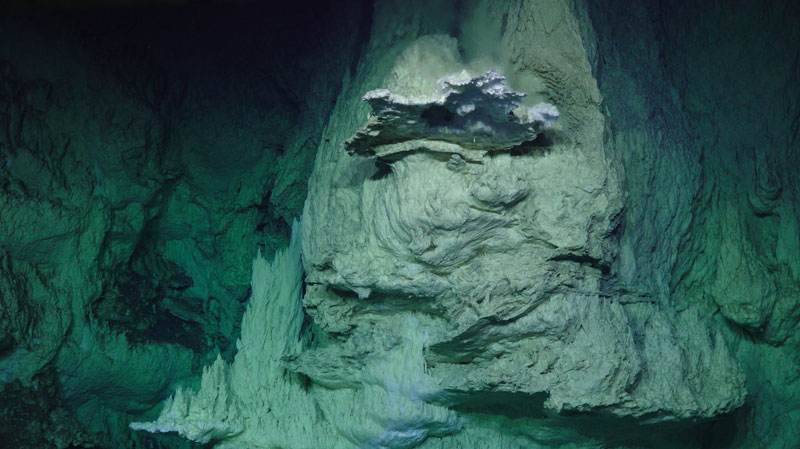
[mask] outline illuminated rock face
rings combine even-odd
[[[357,360],[342,352],[328,352],[313,365],[321,377],[322,388],[308,388],[297,375],[285,370],[299,360],[309,360],[309,334],[304,331],[304,316],[301,299],[303,269],[300,258],[300,226],[295,224],[290,247],[278,252],[271,263],[259,255],[253,262],[252,297],[243,318],[241,337],[237,343],[238,353],[230,366],[220,359],[204,371],[200,389],[196,391],[179,390],[166,402],[157,421],[131,424],[132,429],[158,433],[175,432],[188,439],[203,444],[216,440],[221,448],[248,448],[253,447],[314,448],[412,448],[431,436],[444,436],[461,430],[461,423],[456,413],[443,407],[425,403],[423,397],[438,390],[437,382],[426,373],[423,351],[428,337],[413,318],[402,317],[397,323],[403,328],[391,337],[397,339],[397,346]],[[359,366],[344,375],[331,366],[342,366],[349,361]],[[325,378],[325,369],[329,369],[330,379]]]
[[[537,6],[523,1],[512,6],[476,3],[474,15],[458,16],[459,40],[442,33],[446,19],[421,5],[377,4],[371,39],[358,69],[345,84],[322,137],[305,204],[301,236],[296,234],[290,254],[302,248],[305,295],[273,296],[271,309],[253,294],[236,360],[228,367],[219,362],[204,375],[204,386],[187,401],[175,396],[156,422],[136,426],[153,431],[177,431],[201,443],[216,438],[219,447],[362,447],[369,448],[562,447],[705,447],[707,439],[720,439],[720,447],[746,448],[775,416],[768,410],[752,414],[743,406],[748,388],[779,375],[755,368],[759,360],[784,361],[785,354],[748,342],[702,298],[711,293],[725,317],[780,341],[786,336],[757,326],[764,312],[721,299],[721,287],[702,286],[713,277],[724,287],[727,261],[711,276],[703,249],[711,219],[692,198],[702,186],[701,168],[690,146],[675,98],[651,96],[642,85],[668,83],[657,69],[639,75],[626,61],[659,67],[647,58],[657,53],[599,39],[617,32],[605,8],[574,9],[560,1]],[[752,201],[759,216],[773,213],[779,193],[767,172]],[[281,317],[296,317],[307,313],[310,324],[290,331],[300,337],[291,347],[280,346]],[[206,416],[190,404],[230,395],[232,406]],[[754,429],[727,433],[731,415],[756,422]],[[759,405],[774,400],[777,388],[759,396]],[[623,68],[628,77],[609,76],[609,67]],[[280,365],[266,382],[262,366],[275,367]],[[661,129],[641,116],[659,117]],[[619,98],[600,101],[618,88]]]
[[[685,2],[605,0],[481,1],[378,0],[350,10],[335,2],[327,15],[303,7],[293,23],[275,19],[271,29],[258,21],[249,43],[290,30],[296,39],[277,39],[263,51],[237,44],[228,65],[189,64],[188,89],[139,57],[111,74],[107,68],[105,39],[95,55],[68,38],[38,42],[14,31],[20,25],[0,16],[0,59],[16,55],[10,66],[0,62],[0,297],[0,445],[4,448],[230,448],[350,448],[785,449],[800,445],[800,333],[800,195],[798,24],[800,7],[770,2]],[[49,66],[30,56],[52,52]],[[303,209],[302,225],[287,225]]]
[[[186,441],[130,432],[129,422],[155,419],[163,402],[179,385],[196,386],[204,364],[233,359],[251,276],[251,262],[259,247],[269,253],[288,242],[292,219],[301,212],[319,135],[345,72],[355,36],[338,28],[349,17],[329,26],[333,14],[315,21],[284,6],[169,8],[146,7],[102,10],[15,12],[0,4],[0,255],[0,447],[49,449],[80,448],[187,448]],[[323,71],[307,69],[325,52],[338,54]],[[200,22],[210,25],[201,35],[195,33]]]
[[[547,144],[530,144],[520,151],[508,151],[507,134],[498,133],[498,145],[459,140],[412,124],[412,109],[392,106],[418,104],[402,98],[404,90],[419,95],[426,76],[432,98],[443,81],[457,76],[414,66],[419,60],[451,61],[450,73],[469,73],[469,63],[459,64],[455,41],[445,36],[427,36],[406,45],[385,77],[392,86],[365,95],[372,109],[368,125],[345,143],[346,148],[375,145],[372,151],[350,151],[376,156],[378,160],[348,156],[332,137],[332,145],[321,149],[304,215],[304,257],[308,287],[304,302],[315,323],[334,337],[324,347],[306,352],[293,361],[292,367],[324,385],[342,385],[361,368],[338,359],[365,359],[395,346],[396,323],[405,316],[415,316],[429,336],[424,353],[428,371],[440,387],[422,397],[430,403],[487,414],[504,402],[531,418],[557,413],[588,412],[662,420],[707,418],[730,412],[743,403],[743,377],[719,332],[714,331],[698,309],[679,311],[627,289],[610,270],[619,252],[618,230],[622,204],[617,173],[604,155],[603,120],[598,104],[565,103],[555,105],[566,119],[552,123]],[[565,78],[578,79],[588,98],[597,93],[587,65],[558,66],[550,70],[563,70]],[[565,34],[551,45],[581,54],[579,36]],[[543,76],[534,70],[517,72],[518,78]],[[492,72],[467,83],[475,86],[496,75]],[[415,143],[388,157],[406,138]],[[557,85],[545,97],[563,98]],[[524,34],[505,37],[512,41],[534,38]],[[457,118],[458,101],[446,109]],[[429,110],[431,103],[420,103],[413,110]],[[328,128],[331,135],[340,136],[342,130]],[[447,96],[432,104],[448,104]],[[448,130],[469,128],[455,124]]]
[[[289,249],[276,255],[273,265],[258,257],[253,266],[253,295],[243,321],[237,356],[229,367],[220,359],[203,374],[202,388],[195,392],[178,391],[155,422],[133,424],[133,429],[176,433],[202,444],[217,441],[220,447],[319,447],[412,448],[435,440],[446,447],[466,447],[478,435],[494,447],[517,434],[503,430],[502,421],[510,416],[540,444],[590,446],[612,438],[616,428],[580,435],[581,423],[561,417],[573,413],[601,413],[611,419],[630,419],[653,423],[711,418],[741,406],[744,393],[742,376],[723,339],[695,309],[680,311],[624,290],[611,271],[619,246],[617,231],[622,207],[616,172],[604,157],[602,140],[603,118],[597,108],[558,105],[576,118],[562,126],[550,112],[547,143],[534,143],[535,132],[513,117],[518,140],[511,145],[502,131],[497,145],[483,151],[470,139],[460,140],[468,126],[404,128],[408,118],[435,105],[456,111],[464,105],[445,96],[396,116],[374,103],[374,92],[364,97],[378,116],[348,141],[338,123],[361,106],[360,97],[343,93],[326,135],[331,143],[320,153],[306,204],[302,233],[297,228]],[[454,38],[434,34],[406,43],[388,70],[392,105],[414,105],[401,97],[403,91],[433,98],[454,72],[468,80],[461,86],[494,83],[484,99],[482,117],[505,117],[520,104],[522,94],[507,90],[498,72],[472,77],[468,63],[460,63]],[[346,147],[362,140],[388,146],[414,140],[416,148],[398,153],[375,151],[370,158],[348,154]],[[436,59],[450,64],[425,72],[417,62]],[[303,309],[315,323],[312,333],[302,328]],[[490,416],[488,428],[479,429],[472,423],[482,415]],[[301,242],[306,280],[301,281]],[[301,282],[305,282],[305,296],[300,300]],[[495,105],[500,114],[485,113]]]

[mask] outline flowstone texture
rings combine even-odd
[[[596,89],[579,36],[566,25],[549,39],[535,29],[502,35],[502,45],[514,48],[517,41],[536,41],[542,54],[552,51],[575,56],[569,63],[553,60],[547,71],[531,69],[539,56],[523,54],[501,64],[527,85],[558,72],[578,85],[551,83],[540,95],[561,100],[555,104],[564,119],[555,122],[547,144],[530,145],[523,151],[509,151],[500,132],[498,146],[471,158],[463,156],[474,147],[455,140],[444,157],[438,156],[442,135],[432,130],[428,137],[392,116],[377,98],[390,104],[408,104],[400,96],[414,96],[426,83],[431,94],[470,66],[460,61],[455,39],[435,34],[404,44],[393,66],[364,84],[388,82],[388,91],[372,91],[364,98],[374,110],[365,130],[345,142],[345,148],[361,141],[377,143],[376,155],[383,156],[381,136],[409,136],[416,142],[399,157],[383,158],[377,169],[370,159],[353,158],[340,148],[347,126],[360,109],[347,98],[327,129],[331,144],[321,148],[305,209],[303,245],[308,287],[304,302],[316,325],[333,336],[319,355],[296,361],[297,370],[328,385],[337,369],[343,379],[359,368],[332,360],[324,370],[318,367],[326,354],[347,354],[356,359],[384,351],[383,340],[394,333],[397,314],[417,313],[431,337],[425,355],[430,375],[441,383],[441,390],[426,397],[432,403],[492,414],[494,397],[542,398],[540,402],[520,399],[528,416],[591,412],[661,421],[706,418],[730,412],[743,403],[743,378],[722,337],[696,309],[674,310],[669,304],[630,292],[610,270],[619,250],[618,231],[622,202],[616,171],[605,156],[602,137],[604,125]],[[414,63],[431,60],[452,62],[440,72],[418,70]],[[475,77],[465,85],[479,85],[486,77]],[[413,116],[401,110],[397,117]],[[569,95],[590,101],[573,101]]]
[[[585,11],[594,27],[584,29],[610,120],[616,124],[610,136],[610,150],[625,172],[625,190],[635,207],[628,207],[618,269],[629,284],[669,299],[680,308],[699,306],[705,316],[712,317],[745,374],[747,393],[744,405],[727,420],[711,426],[706,439],[715,447],[788,449],[800,445],[800,389],[797,328],[799,303],[798,198],[798,99],[798,49],[796,32],[800,19],[800,7],[794,3],[741,2],[735,5],[700,2],[632,4],[614,0],[593,3]]]
[[[229,41],[220,16],[188,21],[192,37],[171,48],[181,23],[155,16],[158,33],[121,45],[117,20],[95,19],[77,38],[57,20],[32,27],[0,17],[0,190],[0,446],[27,449],[141,448],[594,449],[795,449],[800,446],[800,232],[799,164],[800,146],[800,6],[787,2],[517,0],[491,1],[378,0],[353,7],[300,8],[294,17],[251,14],[242,39]],[[303,210],[302,226],[288,224]],[[222,59],[205,56],[214,47]]]
[[[211,367],[204,370],[200,389],[196,392],[179,389],[166,403],[158,419],[152,422],[130,424],[132,429],[153,432],[175,432],[191,440],[204,444],[215,440],[220,448],[285,447],[345,448],[355,446],[369,448],[412,448],[431,435],[441,436],[459,430],[460,424],[455,412],[425,403],[420,398],[439,387],[426,373],[422,353],[426,338],[413,318],[406,317],[399,338],[398,349],[360,361],[364,369],[346,385],[328,384],[333,390],[310,390],[301,377],[287,370],[284,362],[294,360],[308,348],[310,334],[304,331],[304,316],[301,299],[303,270],[300,258],[300,228],[295,225],[290,245],[276,254],[272,264],[259,255],[253,262],[252,296],[242,324],[242,335],[237,344],[237,354],[230,367],[219,357]]]
[[[235,360],[230,367],[219,360],[205,372],[204,385],[197,393],[178,392],[156,421],[134,425],[140,430],[177,432],[196,441],[216,443],[220,447],[364,447],[368,448],[455,447],[698,447],[705,423],[735,411],[745,401],[745,378],[716,322],[698,304],[679,307],[661,292],[639,288],[619,270],[625,204],[619,168],[606,145],[607,122],[578,21],[581,16],[557,1],[542,9],[521,1],[514,17],[483,3],[480,25],[463,18],[461,35],[496,30],[494,52],[441,33],[445,15],[427,21],[423,6],[384,3],[375,11],[371,41],[358,69],[345,85],[325,130],[304,208],[302,236],[266,270],[254,265],[254,290]],[[481,152],[477,139],[454,137],[471,133],[466,110],[461,123],[455,118],[462,103],[450,103],[441,86],[477,86],[493,82],[499,97],[486,94],[482,99],[504,111],[515,131],[497,133],[500,143]],[[453,113],[453,127],[402,126],[434,106]],[[517,126],[523,121],[507,112],[520,106],[541,114],[540,102],[553,105],[531,135]],[[299,267],[286,268],[285,260],[297,260],[301,240],[306,292],[299,303]],[[282,280],[261,297],[256,284],[269,273]],[[487,113],[481,123],[497,121],[502,114]],[[296,323],[307,312],[310,326]],[[391,146],[413,141],[400,152]],[[521,43],[538,42],[535,51]]]

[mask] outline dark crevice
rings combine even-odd
[[[538,133],[534,141],[524,142],[508,150],[508,153],[512,156],[516,157],[527,156],[535,156],[545,154],[556,144],[556,137],[554,133],[547,130],[545,130]]]
[[[544,407],[544,402],[549,398],[549,393],[531,393],[492,391],[464,392],[454,390],[447,390],[430,401],[438,405],[442,405],[461,413],[496,415],[503,416],[511,419],[528,418],[547,418],[549,414]]]
[[[558,262],[563,261],[574,262],[578,264],[588,266],[600,270],[604,273],[607,273],[610,268],[607,263],[599,259],[586,255],[567,253],[561,254],[550,257],[548,260]]]
[[[444,127],[452,124],[455,118],[455,114],[444,106],[437,105],[433,105],[424,110],[419,116],[424,120],[429,128]]]
[[[389,162],[382,159],[378,159],[375,163],[376,170],[374,174],[369,178],[374,180],[378,180],[388,177],[392,172],[392,168]]]

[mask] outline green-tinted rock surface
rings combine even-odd
[[[0,145],[4,160],[0,168],[0,442],[10,447],[187,447],[192,444],[224,448],[599,448],[790,449],[800,446],[800,398],[797,326],[800,319],[800,233],[797,196],[800,116],[800,8],[787,2],[673,2],[604,0],[412,1],[379,0],[362,4],[305,5],[292,12],[252,5],[149,11],[145,26],[127,11],[5,18],[0,29]],[[303,218],[290,237],[290,223],[302,210]],[[509,91],[487,80],[505,76]]]
[[[143,447],[184,445],[179,441],[132,434],[127,425],[135,417],[153,417],[177,383],[198,383],[200,368],[221,353],[231,359],[249,289],[251,259],[259,248],[271,252],[288,241],[290,220],[300,213],[317,142],[350,59],[358,50],[354,36],[341,36],[339,25],[358,20],[340,14],[329,6],[312,13],[265,6],[124,9],[14,13],[0,18],[0,191],[0,386],[5,404],[16,404],[0,417],[0,447],[13,442],[20,447]],[[35,389],[47,374],[52,402],[29,408],[20,404],[48,397]],[[43,421],[39,434],[16,427],[22,416],[33,422]],[[338,54],[320,70],[321,61],[328,54]]]

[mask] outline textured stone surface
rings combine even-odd
[[[744,2],[732,5],[695,2],[671,8],[612,1],[598,3],[587,11],[597,34],[586,41],[593,43],[599,81],[611,119],[616,123],[611,146],[626,174],[625,191],[640,208],[628,208],[619,269],[633,284],[667,297],[682,308],[689,304],[701,305],[704,315],[713,317],[745,375],[748,395],[744,404],[727,424],[720,424],[710,433],[721,447],[791,448],[798,445],[797,429],[800,409],[796,372],[798,364],[796,335],[785,330],[796,328],[798,296],[792,292],[798,288],[796,238],[797,206],[796,185],[798,85],[791,81],[798,75],[796,33],[800,15],[797,5]]]
[[[684,303],[662,288],[663,268],[628,253],[636,209],[623,194],[627,172],[616,158],[617,143],[603,138],[609,134],[592,68],[579,21],[588,17],[557,2],[547,6],[551,14],[522,2],[516,18],[527,25],[501,34],[497,46],[520,52],[488,61],[474,58],[451,37],[434,33],[441,24],[411,7],[386,4],[376,12],[373,39],[359,74],[345,86],[327,128],[310,183],[303,224],[303,251],[306,274],[305,310],[313,320],[314,343],[283,357],[286,368],[309,377],[312,383],[300,397],[313,398],[339,438],[361,447],[531,447],[595,447],[600,444],[692,446],[713,427],[693,427],[695,421],[724,416],[744,403],[745,378],[719,324],[708,313],[707,304]],[[553,102],[562,115],[543,140],[507,152],[464,155],[455,141],[445,151],[438,134],[410,133],[416,146],[390,158],[380,150],[351,152],[378,155],[379,159],[348,155],[347,146],[359,141],[385,146],[380,134],[406,137],[382,106],[372,104],[372,122],[360,99],[388,101],[385,105],[415,103],[401,98],[437,98],[437,82],[458,73],[483,73],[486,66],[499,67],[521,86],[541,86],[530,96]],[[485,7],[481,28],[508,30],[503,11]],[[253,429],[254,441],[274,445],[274,434]],[[687,228],[654,220],[678,239]],[[220,445],[234,447],[247,439],[231,434]],[[535,54],[517,42],[538,42]],[[401,12],[419,20],[393,21]],[[664,255],[681,245],[667,240]],[[281,443],[303,448],[301,438]],[[337,447],[342,441],[330,436],[328,447]],[[169,412],[149,428],[169,421]],[[299,418],[290,427],[303,428]],[[404,29],[409,22],[418,33]]]
[[[310,397],[303,394],[302,385],[296,378],[283,375],[282,356],[299,353],[305,344],[301,334],[303,315],[300,298],[303,269],[300,262],[299,230],[295,230],[290,246],[276,254],[273,263],[269,262],[260,255],[253,262],[252,296],[243,318],[242,336],[237,343],[238,352],[230,367],[219,357],[211,367],[204,370],[200,388],[197,392],[178,390],[166,403],[158,420],[152,423],[132,423],[132,429],[154,432],[177,432],[188,439],[204,444],[214,439],[233,441],[233,447],[251,447],[255,445],[286,447],[288,441],[301,439],[308,447],[317,447],[331,435],[322,431],[323,422],[316,422]],[[302,428],[309,430],[316,427],[315,431],[301,436],[294,434]]]
[[[798,7],[787,2],[468,1],[446,2],[381,0],[352,10],[304,8],[295,18],[257,26],[247,45],[214,47],[222,33],[216,18],[196,23],[202,37],[180,48],[145,39],[122,52],[117,35],[96,25],[79,38],[64,33],[63,24],[3,22],[0,61],[0,114],[2,118],[0,180],[0,441],[19,447],[189,447],[183,440],[128,429],[175,433],[200,445],[233,448],[594,448],[793,449],[799,445],[800,395],[797,325],[800,315],[800,250],[798,223]],[[303,208],[303,226],[273,260],[252,257],[258,246],[267,254],[287,241],[290,221]],[[192,52],[211,47],[227,55],[218,65]],[[171,31],[162,17],[148,23]],[[175,390],[160,412],[155,404]],[[163,30],[164,43],[180,34]]]
[[[425,352],[430,375],[440,383],[440,390],[428,393],[428,402],[454,406],[468,402],[475,412],[489,413],[494,404],[485,398],[502,394],[544,397],[542,404],[529,403],[527,414],[590,412],[664,420],[701,418],[722,415],[741,405],[744,397],[743,377],[722,336],[697,309],[675,310],[667,301],[631,291],[611,270],[619,251],[619,221],[623,206],[616,169],[606,157],[599,97],[577,27],[557,15],[559,23],[527,22],[532,27],[503,35],[497,45],[521,51],[513,59],[492,61],[512,72],[520,85],[532,85],[555,74],[572,83],[551,83],[537,94],[554,101],[565,120],[556,122],[549,143],[518,153],[495,154],[465,163],[457,158],[443,159],[425,151],[413,152],[379,171],[369,161],[349,158],[339,146],[347,126],[328,127],[331,144],[321,149],[304,214],[304,258],[309,286],[305,300],[310,315],[321,328],[337,336],[328,344],[357,359],[385,351],[385,336],[393,333],[400,315],[419,315],[430,338]],[[417,69],[417,60],[452,61],[453,68],[467,70],[470,62],[461,62],[454,41],[442,36],[424,37],[410,43],[391,43],[402,48],[393,66],[363,81],[384,84],[394,95],[418,95],[426,81],[431,92],[448,73]],[[319,374],[320,356],[295,361],[298,370],[330,386],[338,368],[343,379],[359,367],[337,367],[337,360]],[[334,113],[331,124],[346,123],[359,110],[344,97],[344,110]],[[517,20],[541,13],[541,8],[525,5]],[[546,55],[558,53],[562,58],[547,59],[547,70],[534,64]],[[537,41],[536,54],[516,43]],[[324,347],[324,354],[342,358],[339,352]]]
[[[130,428],[152,432],[177,432],[190,440],[205,444],[213,440],[222,448],[279,447],[372,448],[408,448],[416,446],[430,436],[442,436],[460,430],[460,423],[455,413],[443,407],[423,403],[419,397],[437,388],[435,381],[425,373],[423,350],[427,336],[420,332],[419,324],[411,318],[404,322],[404,335],[398,336],[402,344],[399,348],[364,361],[368,367],[343,379],[334,372],[334,378],[350,384],[327,384],[331,388],[310,390],[304,379],[284,369],[309,354],[311,334],[304,330],[304,314],[301,299],[303,270],[300,257],[300,227],[297,223],[289,247],[278,252],[271,264],[259,255],[253,262],[253,295],[243,319],[242,335],[237,344],[238,353],[230,367],[220,358],[204,372],[200,390],[185,392],[180,388],[167,402],[158,419],[152,422],[132,423]],[[346,354],[335,354],[338,361]],[[327,359],[318,367],[323,369]]]
[[[331,38],[335,28],[324,24],[334,16],[321,10],[315,22],[305,12],[277,10],[269,6],[247,6],[81,11],[6,14],[4,5],[0,25],[0,355],[0,393],[6,403],[24,403],[43,373],[55,376],[52,403],[0,414],[0,429],[11,429],[20,415],[44,422],[43,434],[63,423],[63,435],[16,435],[10,441],[37,448],[52,440],[53,447],[188,447],[181,440],[131,434],[128,422],[153,417],[178,380],[194,386],[201,367],[218,356],[232,357],[249,288],[250,262],[259,247],[271,252],[288,240],[289,222],[300,212],[320,130],[355,47],[354,38]],[[339,54],[324,71],[315,70],[326,51]],[[255,23],[253,14],[266,18]]]

